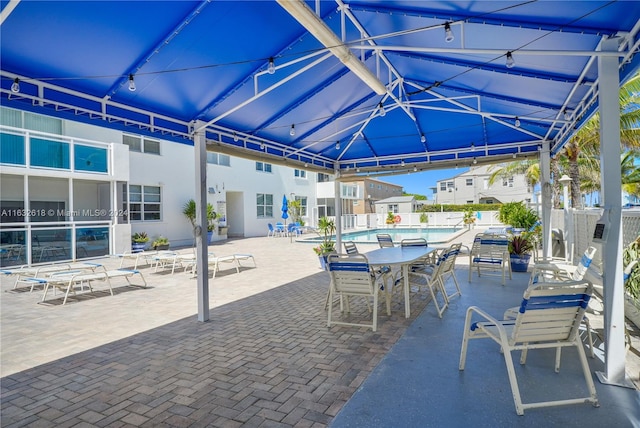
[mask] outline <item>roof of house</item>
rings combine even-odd
[[[388,198],[376,201],[375,204],[380,204],[399,203],[408,203],[416,201],[414,196],[394,196]]]

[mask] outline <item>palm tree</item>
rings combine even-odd
[[[583,191],[591,193],[600,189],[600,116],[597,112],[592,118],[588,120],[564,146],[564,150],[551,160],[551,169],[552,177],[560,177],[562,173],[566,173],[572,180],[571,185],[571,196],[572,206],[576,207],[580,206],[580,196]],[[621,87],[619,94],[621,111],[620,117],[621,133],[621,145],[628,150],[635,150],[640,149],[640,90],[640,72]],[[517,173],[524,173],[530,185],[538,184],[540,177],[538,160],[524,160],[500,165],[497,170],[492,173],[489,180],[491,184],[498,178],[509,177]],[[637,194],[637,184],[632,176],[625,172],[625,167],[621,165],[623,169],[623,183],[627,192],[633,195]],[[557,185],[553,187],[554,208],[559,208],[560,187],[558,181],[554,179]],[[625,183],[625,177],[632,182]],[[635,154],[632,158],[638,158]]]
[[[597,112],[565,145],[562,153],[568,165],[567,173],[572,180],[571,185],[571,194],[572,206],[578,207],[581,193],[581,175],[579,161],[582,152],[586,150],[588,155],[599,155],[600,141],[600,116]],[[640,119],[640,73],[638,73],[624,85],[619,91],[621,139],[621,143],[624,148],[632,150],[640,148],[640,130],[638,126]],[[586,174],[590,187],[594,187],[593,177],[588,171]]]

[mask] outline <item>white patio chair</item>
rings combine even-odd
[[[390,234],[377,234],[376,237],[379,244],[380,248],[389,247],[394,247],[394,244]]]
[[[489,234],[481,234],[475,236],[469,257],[469,282],[471,282],[472,272],[475,267],[480,278],[480,271],[500,272],[502,277],[502,285],[505,285],[506,272],[508,272],[511,280],[512,275],[509,263],[508,240],[507,235]]]
[[[418,285],[421,290],[422,288],[422,282],[426,286],[429,291],[439,317],[442,318],[443,312],[447,309],[449,302],[442,277],[441,273],[446,263],[439,263],[434,265],[429,269],[420,269],[409,272],[410,282]],[[437,294],[440,293],[443,301],[441,305],[438,301]]]
[[[590,282],[584,280],[559,283],[538,283],[526,289],[515,320],[498,320],[479,308],[473,306],[467,309],[459,365],[459,370],[464,370],[469,340],[489,338],[499,344],[504,357],[517,414],[523,415],[525,409],[591,402],[595,407],[599,406],[594,384],[587,361],[583,345],[579,335],[579,327],[594,289]],[[528,349],[556,348],[555,371],[559,372],[560,367],[561,347],[575,346],[587,386],[589,395],[583,397],[527,403],[522,402],[512,357],[512,351],[521,350],[520,364],[525,364]],[[480,317],[480,321],[472,321]],[[551,392],[556,388],[549,388]]]
[[[361,326],[372,328],[375,333],[377,327],[378,288],[375,283],[375,279],[367,260],[366,256],[359,254],[352,255],[342,254],[330,254],[328,257],[328,267],[331,278],[329,294],[329,301],[327,327],[334,325]],[[335,297],[340,297],[340,305],[342,310],[350,313],[350,306],[349,297],[356,296],[365,298],[368,306],[370,297],[373,299],[372,324],[356,323],[341,321],[333,320],[333,303]]]
[[[462,244],[460,242],[452,245],[443,251],[438,258],[438,264],[443,264],[440,274],[442,283],[442,286],[448,302],[457,295],[461,297],[461,290],[455,274],[455,262],[457,257],[460,252]],[[446,289],[446,284],[448,277],[452,277],[455,287],[455,291],[449,294]]]

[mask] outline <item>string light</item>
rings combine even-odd
[[[515,125],[516,127],[520,127],[521,123],[518,117],[516,115],[515,121]]]
[[[424,134],[425,133],[421,134],[421,136],[420,140],[423,144],[424,143],[426,142],[426,138]]]
[[[239,139],[238,135],[234,132],[233,134],[233,138],[234,142],[237,142]]]
[[[515,65],[515,61],[513,57],[511,52],[509,50],[506,55],[506,67],[509,68],[513,68]]]
[[[296,131],[295,130],[295,126],[296,125],[292,124],[290,130],[290,136],[295,136]]]
[[[335,145],[335,149],[338,150],[340,149],[340,141],[337,141]]]
[[[275,66],[274,59],[272,56],[270,59],[269,57],[268,69],[269,70],[267,70],[269,74],[274,74],[275,72]]]
[[[136,85],[134,80],[134,76],[133,74],[129,74],[128,83],[128,88],[130,91],[135,92],[136,90]]]
[[[14,93],[19,93],[20,91],[20,89],[19,78],[16,77],[13,82],[11,86],[11,91]]]
[[[445,23],[444,30],[445,28],[445,42],[449,43],[453,41],[454,39],[454,35],[452,31],[449,23]]]
[[[379,114],[382,118],[383,117],[386,115],[386,111],[381,101],[379,104]]]

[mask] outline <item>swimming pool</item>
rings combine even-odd
[[[399,244],[403,239],[420,238],[424,238],[430,244],[446,243],[456,236],[460,232],[464,231],[464,228],[444,227],[446,228],[393,228],[373,229],[343,233],[341,236],[342,241],[352,241],[358,243],[377,243],[376,235],[382,233],[391,235],[393,242]],[[305,238],[304,241],[309,242],[320,242],[322,238],[316,237],[310,238]]]

